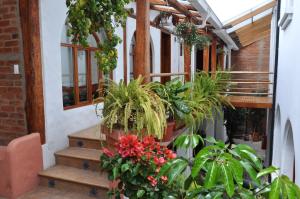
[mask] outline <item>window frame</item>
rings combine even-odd
[[[92,105],[93,103],[93,95],[92,70],[92,61],[91,63],[92,57],[92,52],[99,50],[98,48],[94,47],[84,47],[80,45],[76,44],[61,43],[61,48],[65,47],[66,48],[72,49],[73,72],[73,76],[74,98],[74,105],[66,106],[62,105],[64,110],[68,110],[77,108],[85,106]],[[85,51],[86,55],[86,78],[87,96],[87,100],[83,102],[80,102],[79,80],[78,79],[78,51]],[[102,78],[103,80],[103,74],[99,68],[98,69],[98,81],[99,83]],[[111,73],[109,78],[113,79],[113,73]],[[64,99],[62,99],[62,102],[64,102]]]

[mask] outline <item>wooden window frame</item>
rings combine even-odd
[[[92,60],[91,56],[92,52],[99,50],[98,48],[94,47],[84,47],[80,45],[74,44],[61,43],[61,47],[64,47],[72,49],[73,69],[73,75],[74,95],[74,105],[64,107],[63,106],[64,110],[68,110],[77,108],[85,106],[92,105],[93,103],[93,98],[92,94],[93,90],[92,79],[92,65],[91,60]],[[87,101],[81,102],[80,101],[79,85],[78,78],[78,51],[85,51],[86,55],[86,76],[87,96]],[[98,67],[98,80],[99,82],[103,78],[103,74]],[[109,78],[113,79],[113,73],[111,73]]]

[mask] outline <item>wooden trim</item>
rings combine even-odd
[[[26,84],[26,113],[28,133],[36,132],[40,133],[42,145],[46,142],[45,129],[44,99],[43,90],[43,79],[41,55],[41,47],[40,24],[40,12],[39,0],[20,0],[19,3],[20,16],[22,32],[23,44],[24,65]]]
[[[93,47],[84,47],[80,45],[76,44],[61,43],[61,46],[66,47],[72,47],[77,48],[82,50],[85,49],[93,51],[99,50],[99,48]]]
[[[228,25],[234,26],[239,24],[259,14],[274,7],[275,5],[276,7],[277,1],[275,0],[271,2],[251,12],[237,19],[232,21],[225,25],[226,26],[230,26]]]
[[[86,81],[87,87],[87,100],[91,103],[93,99],[92,92],[92,75],[91,58],[91,52],[88,50],[86,50],[86,64],[87,68],[86,69],[87,73],[86,71],[87,77]]]
[[[78,103],[79,105],[80,100],[79,99],[79,92],[78,75],[78,49],[76,48],[72,48],[73,50],[73,57],[74,71],[73,69],[74,74],[73,78],[74,84],[73,82],[74,86],[74,97],[76,98],[74,98],[76,106]]]
[[[124,61],[123,59],[124,65],[124,81],[126,85],[128,82],[128,70],[127,59],[128,61],[127,56],[127,26],[126,23],[123,29],[123,55]]]
[[[164,77],[179,76],[184,76],[189,74],[187,73],[154,73],[150,74],[150,77]]]

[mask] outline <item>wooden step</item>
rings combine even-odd
[[[69,143],[70,147],[91,148],[89,149],[101,149],[103,144],[105,144],[105,135],[101,134],[99,125],[92,127],[76,133],[69,135]]]
[[[61,165],[57,165],[49,169],[42,171],[39,175],[41,179],[41,186],[47,186],[51,188],[55,188],[61,190],[65,190],[77,192],[82,193],[99,198],[107,198],[107,192],[109,188],[110,183],[107,178],[107,174],[103,173],[85,170]]]
[[[56,164],[61,165],[73,167],[86,170],[99,171],[100,171],[100,167],[99,162],[100,164],[100,155],[102,154],[100,150],[91,149],[85,148],[71,147],[64,150],[55,153],[56,160]]]

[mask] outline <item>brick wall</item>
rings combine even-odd
[[[233,51],[232,54],[232,70],[235,71],[269,71],[270,46],[270,36],[260,39],[259,40],[252,44],[242,48],[241,47],[239,51]],[[241,79],[250,79],[259,81],[264,80],[268,80],[268,76],[266,75],[235,75],[234,78]],[[241,87],[258,87],[258,90],[264,90],[268,88],[268,86],[266,85],[245,85]]]
[[[0,145],[5,145],[15,138],[26,134],[25,103],[25,97],[24,74],[22,64],[22,47],[20,23],[19,19],[18,2],[17,0],[0,0]],[[20,70],[20,74],[14,74],[14,65],[18,63]]]

